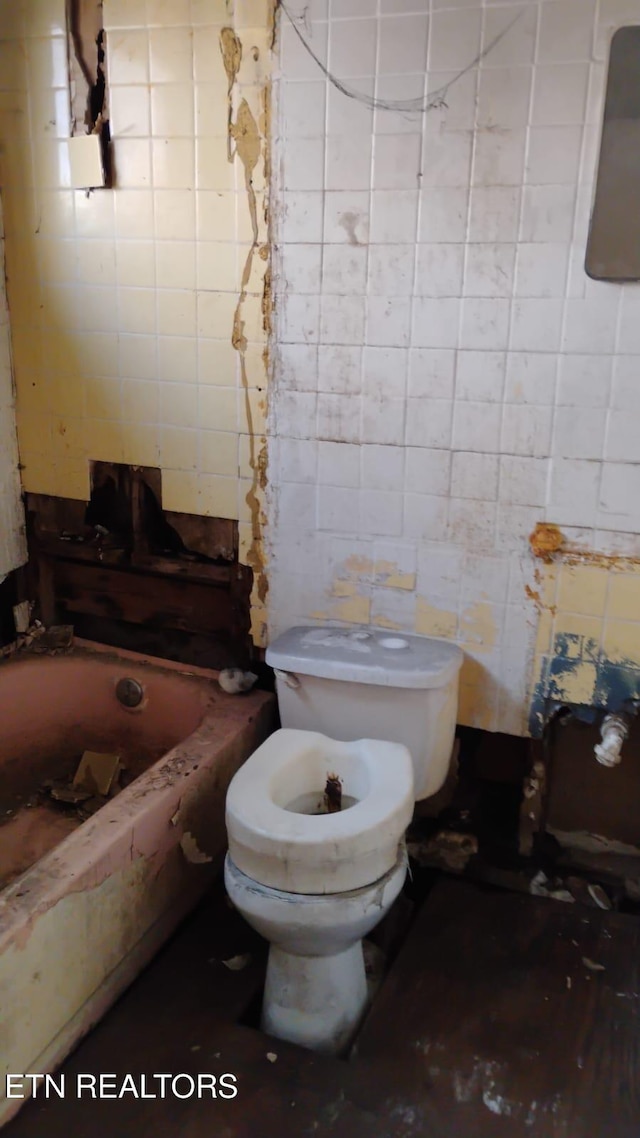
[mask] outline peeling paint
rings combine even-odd
[[[415,624],[415,630],[417,634],[438,636],[446,638],[454,638],[457,630],[457,615],[455,611],[440,610],[432,605],[423,596],[417,596],[416,601]]]
[[[266,83],[261,92],[261,108],[257,120],[246,98],[242,96],[234,119],[234,93],[243,53],[241,40],[232,28],[226,27],[220,31],[220,47],[228,84],[228,126],[227,153],[229,162],[240,161],[244,171],[244,182],[251,227],[252,239],[243,270],[238,298],[233,319],[231,342],[239,357],[249,449],[250,485],[244,498],[248,508],[251,539],[245,543],[244,558],[254,573],[252,596],[252,619],[252,636],[259,644],[264,641],[266,626],[266,613],[264,607],[268,590],[263,532],[266,522],[264,494],[267,484],[268,455],[264,438],[257,439],[259,418],[261,429],[266,412],[266,398],[256,399],[249,382],[247,356],[250,347],[246,332],[246,312],[249,285],[256,260],[265,265],[260,303],[262,332],[268,338],[271,333],[271,288],[268,190],[270,174],[269,138],[270,130],[270,85]],[[254,183],[255,172],[262,156],[265,187],[265,203],[262,219],[258,215],[258,204]],[[261,354],[266,389],[269,364],[268,343]],[[266,228],[266,241],[261,233],[261,226]]]
[[[477,651],[490,651],[496,644],[498,635],[491,603],[481,601],[467,607],[460,616],[459,641],[465,647],[472,647]]]
[[[186,860],[191,864],[205,864],[215,861],[212,856],[200,850],[196,839],[193,834],[187,831],[182,836],[179,843]]]

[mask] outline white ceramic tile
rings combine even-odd
[[[448,450],[451,446],[453,407],[452,400],[434,399],[427,402],[423,399],[408,398],[407,403],[406,434],[406,446],[422,447]]]
[[[639,453],[638,422],[626,411],[613,410],[610,414],[607,425],[606,440],[604,451],[605,459],[618,462],[632,462],[637,461]]]
[[[365,302],[363,296],[342,296],[324,295],[321,299],[321,309],[320,342],[324,344],[334,344],[357,345],[363,343],[365,324]]]
[[[367,248],[348,245],[334,245],[326,244],[321,250],[319,246],[313,247],[318,255],[322,254],[322,292],[340,295],[361,295],[365,292],[367,272]]]
[[[403,533],[406,538],[413,538],[422,541],[436,541],[445,539],[448,513],[448,502],[446,498],[434,496],[428,494],[408,493],[404,497],[404,510]]]
[[[315,79],[316,74],[314,70],[314,79],[307,82],[287,83],[281,95],[282,109],[282,129],[288,138],[306,137],[310,138],[317,137],[322,138],[324,134],[325,118],[326,84]]]
[[[370,238],[372,242],[402,244],[415,240],[417,220],[418,190],[375,190],[371,196],[372,206]]]
[[[386,345],[398,347],[408,347],[410,339],[412,303],[410,297],[395,297],[371,296],[367,299],[365,343],[369,345]]]
[[[553,3],[542,3],[537,58],[540,63],[562,62],[587,60],[591,58],[593,35],[593,22],[595,11],[595,0],[553,0]]]
[[[422,349],[412,348],[409,354],[409,395],[416,397],[453,399],[456,362],[456,352],[450,349]]]
[[[611,404],[613,408],[630,411],[640,411],[640,358],[636,356],[623,356],[616,357],[614,363]]]
[[[597,520],[597,524],[603,528],[637,531],[640,526],[640,465],[620,462],[610,462],[603,465]]]
[[[429,68],[434,70],[461,69],[467,67],[480,51],[481,35],[481,15],[480,10],[469,10],[435,11],[431,19],[428,55]]]
[[[302,244],[317,243],[322,240],[323,232],[323,196],[320,192],[310,191],[295,193],[284,193],[283,198],[283,218],[281,224],[281,232],[282,240],[286,243]]]
[[[490,244],[479,243],[468,245],[466,253],[463,296],[468,297],[511,297],[513,289],[513,281],[516,246],[510,243]]]
[[[482,63],[487,69],[499,66],[518,64],[523,65],[532,63],[535,47],[538,15],[535,4],[512,3],[507,0],[502,0],[493,7],[488,7],[485,17],[482,42],[483,51],[487,52]]]
[[[377,402],[389,398],[403,398],[406,390],[407,352],[403,349],[390,347],[365,347],[363,354],[362,364],[363,390],[368,400]]]
[[[449,501],[449,514],[447,532],[448,540],[464,546],[471,546],[479,550],[494,548],[497,511],[496,502],[488,503],[456,498],[452,497]]]
[[[533,69],[524,67],[488,67],[481,70],[479,78],[477,121],[478,127],[503,129],[525,126],[529,118],[529,108]]]
[[[357,488],[360,484],[360,456],[361,448],[357,445],[327,441],[320,441],[318,445],[318,481],[320,485],[335,486],[346,488]]]
[[[361,346],[329,345],[320,345],[315,366],[317,377],[318,390],[329,393],[342,394],[359,394],[361,390],[361,374],[363,350]]]
[[[472,186],[490,187],[521,186],[525,164],[525,152],[527,133],[524,127],[512,130],[477,132],[472,174]]]
[[[414,301],[413,320],[412,345],[416,347],[448,348],[457,346],[461,303],[459,299],[437,299],[416,297]]]
[[[581,124],[584,120],[589,76],[589,64],[585,62],[539,65],[535,69],[534,91],[531,115],[531,120],[534,125],[557,125],[565,123]]]
[[[561,356],[559,361],[557,403],[562,406],[571,407],[581,407],[604,408],[608,407],[612,380],[612,357],[608,355],[586,355],[573,354]],[[637,405],[640,406],[640,397]]]
[[[419,240],[423,242],[444,242],[451,243],[464,241],[466,233],[469,192],[468,188],[434,188],[423,190],[420,200],[420,217]]]
[[[471,191],[469,225],[469,241],[475,243],[511,242],[517,238],[520,200],[520,189],[508,186],[504,187],[493,186],[489,187],[475,186]]]
[[[404,477],[405,453],[404,448],[395,446],[386,446],[366,445],[361,448],[362,476],[362,486],[371,490],[378,490],[399,491],[403,489]]]
[[[449,492],[450,480],[451,454],[446,450],[431,449],[426,447],[410,447],[405,448],[405,489],[409,492],[418,492],[436,496],[447,496]]]
[[[453,449],[486,453],[497,453],[499,449],[501,416],[502,410],[499,405],[483,402],[466,401],[455,404],[453,423]]]
[[[568,248],[566,244],[522,243],[517,247],[514,295],[520,297],[558,298],[565,296],[568,261]]]
[[[371,76],[374,72],[375,64],[377,29],[375,19],[346,19],[332,21],[329,28],[329,70],[340,79],[344,79],[357,76]]]
[[[619,297],[616,289],[600,295],[598,299],[590,300],[568,299],[566,304],[565,327],[563,341],[563,348],[566,352],[589,353],[601,354],[613,351],[615,344]]]
[[[595,523],[598,505],[598,498],[600,486],[600,463],[574,459],[554,458],[551,465],[549,501],[549,519],[560,525],[570,520],[574,525],[590,526]]]
[[[529,144],[525,175],[526,182],[531,185],[575,184],[579,171],[583,133],[582,125],[531,127],[529,134]]]
[[[376,138],[373,150],[373,190],[404,190],[406,186],[419,185],[419,177],[421,169],[421,157],[422,137],[418,134],[381,135]]]
[[[404,399],[391,399],[380,403],[364,402],[362,412],[362,442],[401,446],[404,436],[406,407]]]
[[[326,139],[326,190],[368,190],[371,183],[371,167],[373,144],[371,136],[355,137],[337,135]],[[291,178],[291,166],[295,170],[298,164],[299,142],[287,157],[286,162],[287,177]],[[294,187],[298,188],[317,188],[315,187]],[[319,145],[324,145],[321,139]]]
[[[466,350],[459,350],[457,354],[456,371],[456,399],[498,403],[502,401],[505,380],[506,354],[502,352]]]
[[[475,499],[483,501],[493,501],[497,498],[498,488],[499,456],[495,455],[461,451],[456,451],[452,456],[451,483],[451,498],[462,498]]]
[[[563,310],[563,302],[559,300],[536,299],[514,300],[512,307],[512,318],[509,348],[518,351],[557,351],[560,345]]]
[[[500,501],[510,505],[536,506],[544,507],[546,499],[549,460],[545,458],[520,457],[509,455],[503,455],[500,460],[500,478],[499,495]]]
[[[425,187],[468,187],[469,181],[473,140],[473,133],[469,130],[444,130],[440,127],[431,127],[428,117],[424,134],[424,144],[421,185]]]
[[[556,185],[558,186],[525,186],[523,193],[523,203],[520,239],[526,242],[569,242],[572,233],[576,194],[575,186]]]
[[[359,442],[361,433],[360,420],[362,403],[359,396],[327,394],[323,393],[318,395],[317,404],[317,436],[320,440],[350,442]]]
[[[380,22],[380,41],[377,68],[377,74],[403,74],[407,72],[423,73],[425,68],[428,25],[428,14],[425,10],[422,14],[391,17]]]
[[[324,229],[323,240],[329,243],[346,242],[353,245],[366,245],[369,237],[370,221],[370,196],[368,192],[351,191],[345,192],[336,191],[324,194]]]
[[[461,296],[464,258],[464,247],[460,244],[418,244],[415,283],[415,295],[425,297],[457,297]]]
[[[368,266],[367,289],[369,295],[391,297],[412,295],[414,283],[414,268],[416,256],[416,245],[370,245],[368,253]],[[417,246],[418,257],[422,247]]]
[[[403,494],[379,489],[374,490],[362,489],[360,493],[359,514],[359,533],[363,535],[382,536],[387,537],[400,536],[403,531]]]
[[[602,457],[606,422],[606,411],[601,408],[569,407],[560,406],[556,409],[553,440],[553,455],[564,458],[580,458],[598,460]],[[619,458],[626,457],[620,454]]]
[[[550,453],[553,413],[551,406],[535,406],[524,404],[504,404],[500,442],[500,451],[504,454],[509,454],[533,457],[544,457]]]
[[[509,336],[509,323],[511,303],[508,299],[466,298],[462,304],[462,317],[459,341],[460,347],[465,349],[496,350],[506,349]]]

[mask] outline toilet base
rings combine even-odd
[[[362,940],[383,918],[402,889],[407,867],[404,841],[399,844],[396,863],[384,876],[370,885],[343,893],[314,895],[287,893],[262,884],[239,871],[228,853],[225,863],[225,884],[231,900],[250,925],[270,942],[261,1026],[265,1032],[307,1048],[330,1054],[341,1052],[354,1036],[367,1005],[367,989]]]
[[[367,990],[362,941],[358,941],[335,955],[313,956],[299,956],[273,944],[270,949],[264,995],[261,1027],[265,1032],[303,1047],[330,1054],[337,1054],[348,1046],[367,1006]]]

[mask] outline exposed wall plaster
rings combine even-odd
[[[250,540],[243,545],[242,559],[254,572],[252,596],[252,634],[255,642],[263,645],[266,641],[265,604],[268,590],[263,533],[266,522],[264,495],[267,483],[267,457],[266,438],[257,432],[255,424],[256,410],[263,420],[266,415],[266,387],[269,362],[268,347],[263,351],[264,383],[257,387],[258,398],[254,409],[247,365],[248,341],[245,328],[245,305],[257,258],[263,267],[261,307],[263,335],[268,339],[271,331],[271,296],[269,262],[269,222],[268,199],[269,173],[269,110],[270,90],[268,82],[261,91],[261,109],[257,120],[246,98],[242,95],[234,118],[234,95],[242,62],[243,46],[239,37],[231,27],[224,27],[220,34],[220,47],[228,83],[228,127],[227,154],[230,164],[238,157],[243,169],[245,190],[251,225],[252,240],[246,259],[240,284],[240,290],[234,314],[231,342],[239,358],[249,450],[248,460],[251,473],[251,484],[244,497],[249,512]],[[261,158],[263,162],[264,202],[263,215],[259,217],[254,177]],[[255,63],[259,58],[259,47],[254,47],[251,54]]]

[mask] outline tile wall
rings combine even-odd
[[[2,212],[0,203],[0,584],[8,573],[26,562],[26,549],[24,533],[24,515],[21,502],[15,412],[15,404],[12,373],[9,319],[5,288],[4,265],[4,238]]]
[[[65,0],[4,0],[0,5],[0,168],[7,234],[7,262],[23,483],[25,490],[83,499],[88,498],[90,458],[162,467],[164,508],[240,520],[241,558],[260,570],[261,509],[258,473],[264,442],[266,368],[263,296],[268,257],[265,165],[267,158],[265,101],[269,72],[272,0],[104,0],[115,188],[87,193],[70,188],[67,140],[70,130]],[[221,48],[221,29],[232,29],[243,47],[238,71],[226,69]],[[263,638],[264,608],[255,595],[254,636]]]
[[[516,733],[527,732],[532,702],[549,695],[593,699],[597,685],[556,664],[576,651],[565,639],[568,628],[597,654],[602,675],[611,660],[640,675],[640,606],[637,559],[640,553],[640,285],[603,284],[587,279],[583,266],[602,114],[609,39],[616,26],[640,21],[639,0],[314,0],[287,0],[281,19],[276,135],[278,357],[271,403],[271,628],[274,633],[294,622],[327,620],[410,630],[456,639],[466,650],[461,692],[461,722]],[[562,553],[547,567],[532,556],[527,538],[540,521],[557,525],[584,569],[564,565]],[[381,109],[380,102],[429,99],[433,107],[425,114]],[[352,91],[347,96],[330,83],[296,33],[296,27],[321,63]]]

